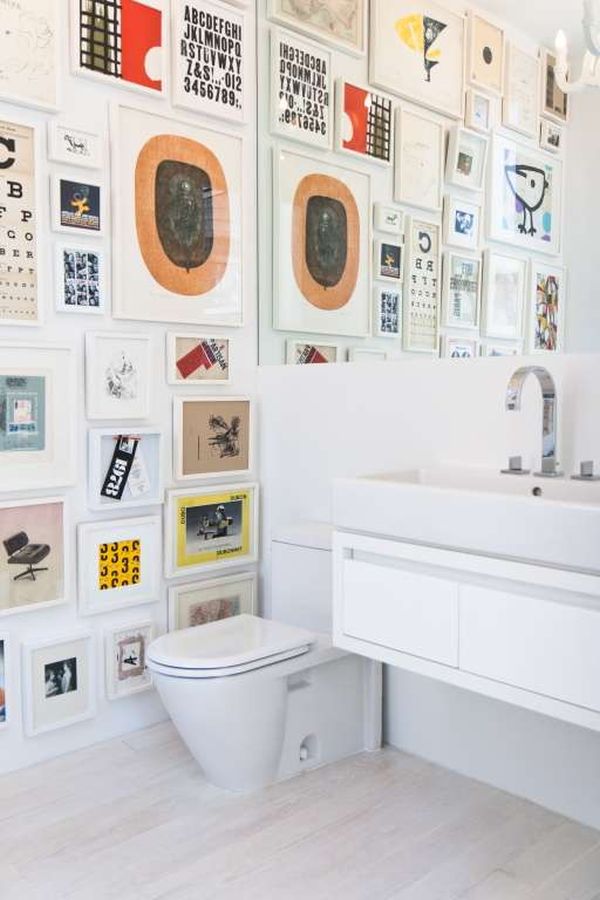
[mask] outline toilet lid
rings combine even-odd
[[[162,667],[191,670],[211,670],[244,667],[262,660],[268,662],[270,658],[297,655],[308,650],[314,641],[314,635],[306,630],[250,615],[243,614],[203,625],[168,633],[155,640],[148,649],[148,661]]]

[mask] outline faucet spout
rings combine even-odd
[[[507,386],[505,406],[507,411],[520,411],[524,384],[531,374],[536,378],[541,390],[543,401],[542,439],[542,462],[541,471],[535,474],[547,477],[557,477],[561,475],[558,466],[556,457],[557,451],[557,395],[555,383],[552,376],[548,370],[540,366],[526,366],[516,370],[511,377]]]

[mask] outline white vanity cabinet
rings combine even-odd
[[[346,650],[600,731],[600,579],[598,575],[425,546],[337,530],[334,539],[334,642]]]

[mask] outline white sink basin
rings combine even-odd
[[[503,475],[487,469],[466,469],[441,467],[437,468],[337,479],[334,483],[334,524],[336,528],[434,546],[531,561],[553,566],[600,573],[600,482],[579,482],[567,478],[547,479],[530,476]]]

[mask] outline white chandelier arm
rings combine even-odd
[[[583,23],[585,39],[589,52],[596,56],[600,56],[600,12],[598,0],[584,0],[584,14]]]

